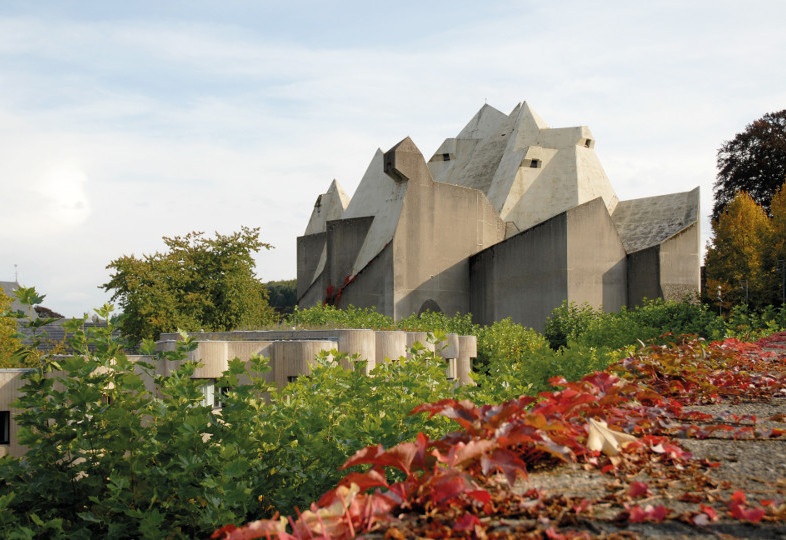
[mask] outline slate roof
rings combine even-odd
[[[6,281],[0,281],[0,287],[2,287],[3,291],[11,300],[11,306],[9,307],[9,311],[21,311],[26,315],[30,315],[26,307],[20,303],[14,293],[14,291],[20,287],[20,284],[16,282]],[[34,319],[38,317],[37,313],[33,310],[32,317]]]
[[[619,202],[612,215],[612,219],[617,229],[626,252],[630,254],[659,244],[697,222],[699,218],[699,187],[690,191],[665,195],[628,200]]]

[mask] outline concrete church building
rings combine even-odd
[[[507,317],[541,331],[547,316],[566,299],[614,311],[649,298],[679,299],[700,289],[699,190],[619,202],[595,152],[595,141],[588,127],[551,128],[524,102],[507,115],[485,104],[455,138],[447,138],[428,162],[408,137],[385,153],[378,149],[351,200],[334,179],[327,192],[318,197],[304,236],[297,238],[298,305],[305,307],[322,303],[371,307],[396,319],[427,310],[449,313],[471,312],[476,322],[487,323]]]

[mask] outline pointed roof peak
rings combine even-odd
[[[506,115],[497,109],[485,103],[455,138],[460,139],[482,139],[491,136],[499,127],[506,118]]]
[[[312,214],[306,229],[305,235],[313,234],[326,231],[326,221],[340,219],[349,204],[350,199],[336,179],[333,179],[327,191],[317,197]]]
[[[534,110],[526,101],[520,103],[517,107],[518,124],[539,129],[549,129],[549,127],[546,123]]]
[[[387,153],[394,152],[400,152],[421,153],[415,144],[409,136],[407,136],[402,140],[391,148]]]

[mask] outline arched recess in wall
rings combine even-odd
[[[422,315],[424,312],[429,311],[435,313],[442,313],[442,310],[438,304],[432,299],[428,299],[423,303],[418,312],[418,316]]]

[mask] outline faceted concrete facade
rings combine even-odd
[[[477,322],[487,323],[506,317],[541,330],[548,314],[565,300],[591,304],[609,311],[638,304],[645,298],[679,298],[699,291],[699,190],[629,201],[618,199],[596,155],[594,138],[588,127],[550,129],[527,103],[520,103],[508,116],[485,104],[456,137],[445,140],[427,163],[409,137],[388,151],[376,153],[350,202],[334,179],[327,193],[319,196],[304,236],[298,238],[298,304],[303,307],[320,303],[374,307],[396,320],[421,311],[471,312]]]

